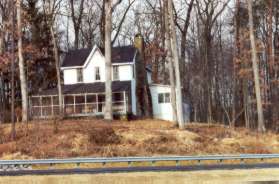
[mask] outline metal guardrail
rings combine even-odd
[[[141,162],[146,163],[144,162],[149,162],[153,165],[157,162],[172,161],[176,162],[176,166],[180,166],[179,165],[181,161],[196,161],[200,164],[203,161],[217,161],[221,163],[226,160],[236,161],[255,160],[260,160],[262,161],[270,159],[279,159],[279,154],[244,154],[240,155],[222,155],[218,156],[214,155],[208,156],[178,156],[156,157],[128,157],[106,158],[85,158],[63,159],[54,159],[22,160],[0,160],[0,167],[7,166],[18,166],[23,165],[27,166],[38,165],[50,165],[50,166],[58,164],[75,164],[78,166],[81,164],[100,163],[104,165],[111,163],[128,163],[129,166],[132,166],[132,163]]]

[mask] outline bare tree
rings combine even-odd
[[[56,75],[57,80],[57,84],[59,107],[59,112],[60,118],[63,118],[64,116],[63,103],[62,86],[61,82],[60,65],[59,52],[58,50],[57,39],[55,35],[54,28],[55,19],[59,9],[60,8],[61,0],[45,0],[43,1],[44,5],[44,9],[47,20],[46,19],[51,35],[52,43],[53,47],[53,51],[55,63]]]
[[[17,10],[17,25],[18,43],[18,57],[20,76],[21,93],[22,99],[22,120],[23,122],[27,122],[28,120],[28,102],[27,83],[25,70],[23,54],[22,35],[22,24],[21,9],[21,5],[22,1],[21,0],[17,0],[16,2]]]
[[[106,73],[105,92],[106,96],[105,105],[105,112],[104,117],[105,119],[110,121],[113,119],[112,106],[112,76],[111,71],[112,73],[111,56],[111,42],[112,22],[112,1],[110,0],[104,0],[105,2],[105,57],[106,63],[105,61],[106,70],[105,68]]]
[[[16,136],[15,118],[15,33],[15,11],[14,4],[12,1],[11,6],[11,12],[12,10],[11,17],[12,17],[11,20],[12,29],[11,38],[11,74],[11,121],[12,125],[11,132],[12,139],[14,140]]]
[[[177,121],[177,113],[176,96],[176,88],[175,81],[174,70],[171,46],[170,33],[170,24],[169,19],[168,4],[168,0],[164,0],[164,11],[165,17],[166,41],[166,45],[168,49],[167,56],[168,65],[170,82],[171,88],[171,103],[173,111],[173,120],[175,123],[179,123]]]
[[[212,87],[213,83],[212,78],[212,67],[214,66],[213,61],[214,61],[212,57],[212,45],[213,39],[212,30],[216,22],[218,17],[220,16],[227,6],[230,0],[226,0],[221,6],[222,1],[218,0],[206,0],[202,1],[196,0],[197,10],[200,19],[202,24],[203,49],[202,53],[204,62],[203,72],[206,79],[205,86],[207,93],[207,119],[208,123],[209,123],[213,122],[212,101],[212,90],[213,92]],[[217,8],[220,6],[220,9]]]
[[[78,1],[70,0],[69,3],[70,3],[71,11],[72,20],[74,27],[75,36],[75,40],[74,44],[76,49],[79,47],[79,43],[80,39],[79,38],[81,27],[82,19],[84,11],[84,1],[86,0],[80,0],[79,6],[78,7],[78,11],[76,11],[75,7],[75,3],[79,2]]]
[[[7,34],[9,34],[8,28],[8,24],[7,24],[9,17],[10,14],[9,9],[11,4],[9,0],[4,0],[0,1],[0,56],[4,56],[3,55],[5,52],[7,47],[6,42]],[[4,122],[6,118],[7,104],[7,97],[5,94],[5,85],[4,78],[5,78],[3,69],[0,72],[0,102],[1,100],[0,109],[0,123],[2,123]]]
[[[172,56],[174,61],[175,70],[176,86],[176,98],[177,112],[177,116],[180,129],[184,129],[185,128],[183,112],[182,92],[181,87],[180,68],[179,65],[179,58],[177,44],[177,38],[175,26],[173,8],[173,4],[172,0],[168,0],[168,7],[170,26],[170,35]]]
[[[247,0],[248,5],[249,23],[250,37],[252,52],[252,59],[254,78],[255,86],[256,100],[257,104],[258,122],[258,131],[260,132],[264,132],[266,131],[264,121],[263,110],[262,105],[261,94],[260,83],[259,74],[258,61],[259,63],[257,52],[255,37],[254,32],[253,12],[253,0]]]

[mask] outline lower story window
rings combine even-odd
[[[166,103],[170,103],[170,93],[159,93],[158,96],[158,103],[161,104]]]

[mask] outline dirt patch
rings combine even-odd
[[[121,139],[121,137],[117,135],[112,127],[102,127],[98,128],[90,128],[92,129],[88,130],[89,138],[90,143],[95,144],[100,146],[110,144],[119,144]]]

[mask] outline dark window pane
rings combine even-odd
[[[117,66],[113,66],[113,80],[119,80],[119,67]]]
[[[83,76],[82,69],[77,69],[77,81],[79,82],[83,82]]]
[[[87,103],[96,103],[96,95],[87,95]]]
[[[116,101],[124,101],[124,97],[123,93],[114,93],[113,95],[113,99],[114,103]]]
[[[158,94],[158,103],[164,103],[164,95],[165,94],[162,93]]]
[[[85,97],[83,96],[76,96],[75,99],[76,97],[75,102],[77,104],[84,104],[85,102]]]
[[[170,93],[165,93],[165,103],[170,103]]]
[[[95,80],[97,81],[101,80],[100,77],[100,71],[99,67],[95,67]]]
[[[100,103],[101,102],[105,102],[105,95],[101,94],[99,94],[98,97],[98,102]]]
[[[65,104],[74,104],[74,97],[72,96],[65,96],[65,100],[64,98]]]

